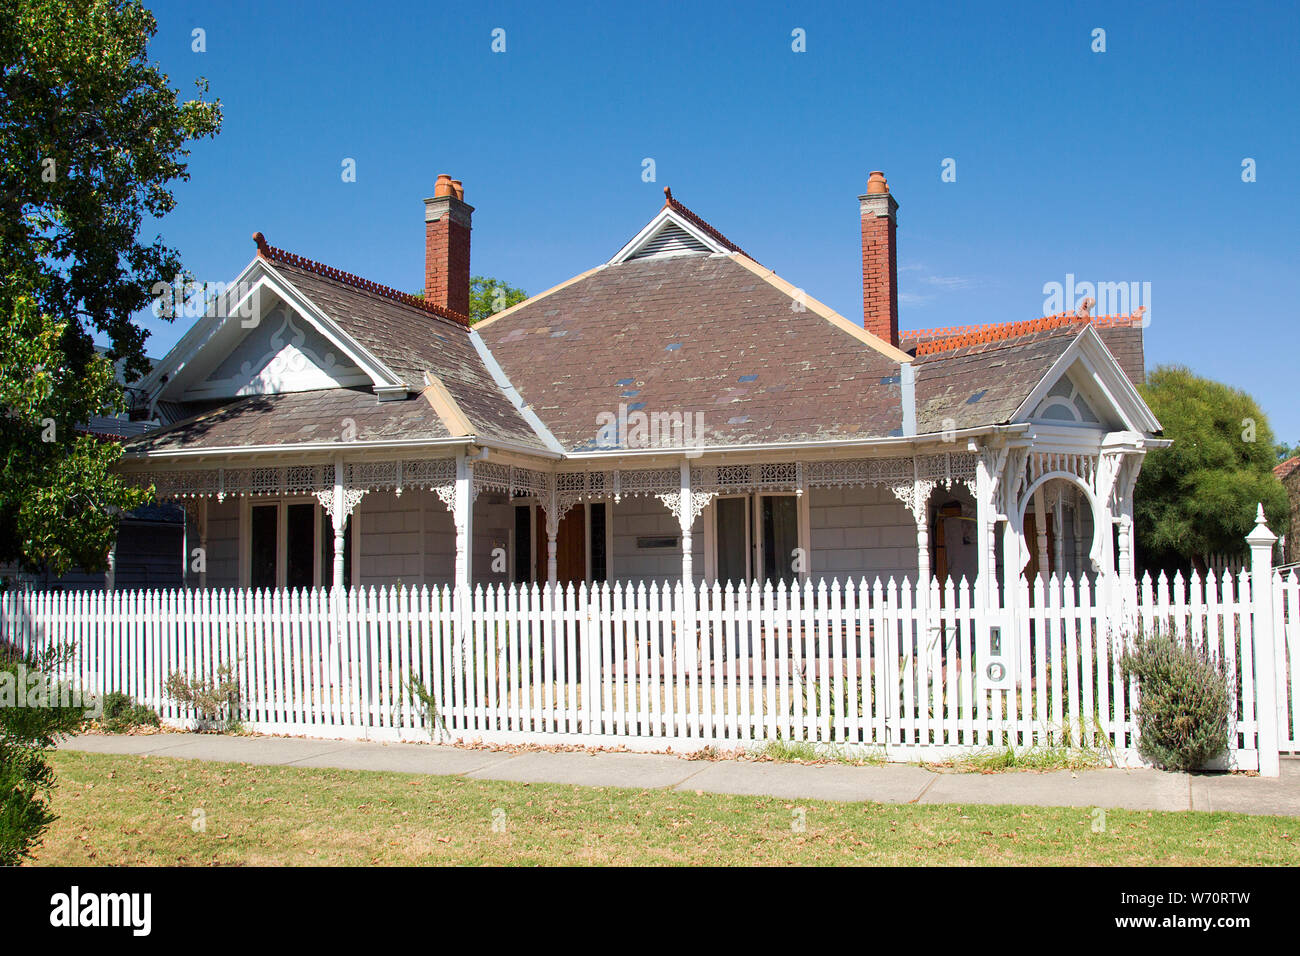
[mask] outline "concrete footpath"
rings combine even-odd
[[[463,776],[473,779],[771,796],[788,799],[936,804],[1003,804],[1176,811],[1188,810],[1300,816],[1300,759],[1283,759],[1281,778],[1269,779],[1242,775],[1173,773],[1147,769],[992,773],[941,773],[906,764],[865,767],[734,760],[694,761],[670,755],[615,752],[499,751],[419,744],[392,744],[281,737],[245,737],[208,734],[160,734],[147,736],[82,735],[63,742],[61,749],[98,753],[190,759],[219,762]]]

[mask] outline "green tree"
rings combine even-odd
[[[92,340],[98,334],[108,341],[108,361],[119,361],[129,381],[147,370],[143,349],[146,332],[131,318],[150,303],[156,283],[187,279],[178,253],[159,238],[140,238],[146,217],[157,218],[174,209],[173,183],[187,179],[187,143],[220,130],[220,103],[204,101],[205,83],[199,80],[199,99],[181,101],[163,73],[147,60],[147,44],[157,29],[153,16],[140,3],[121,0],[0,0],[0,280],[0,404],[10,412],[0,431],[4,486],[0,490],[0,560],[20,558],[28,565],[64,569],[72,563],[101,568],[116,527],[115,513],[140,501],[107,473],[119,453],[114,445],[76,436],[75,425],[123,406],[109,363],[96,356]]]
[[[1257,503],[1262,502],[1271,527],[1281,530],[1288,515],[1287,493],[1271,472],[1276,462],[1274,437],[1264,413],[1248,393],[1198,376],[1182,366],[1163,366],[1155,370],[1140,391],[1174,444],[1148,453],[1137,484],[1135,499],[1135,531],[1139,559],[1146,568],[1204,568],[1204,557],[1216,553],[1243,555],[1247,549],[1243,539],[1254,525]]]
[[[110,468],[122,453],[119,444],[78,433],[76,426],[95,414],[112,415],[123,409],[122,392],[115,379],[113,366],[103,355],[95,355],[78,371],[60,350],[67,327],[38,310],[30,296],[14,299],[9,313],[0,317],[0,407],[6,410],[0,423],[0,560],[20,560],[29,567],[46,568],[58,575],[74,566],[92,569],[103,568],[118,522],[118,514],[148,501],[150,490],[130,486]]]
[[[67,657],[67,649],[58,649],[41,659],[19,653],[16,649],[0,640],[0,867],[19,864],[39,844],[42,834],[56,818],[50,806],[50,796],[55,784],[55,776],[44,755],[63,736],[79,729],[87,715],[70,688],[49,676]]]
[[[512,286],[505,281],[490,277],[472,276],[470,287],[470,324],[476,323],[525,300],[528,296],[524,290]],[[412,294],[418,298],[423,298],[424,290],[417,290]]]
[[[506,282],[492,277],[475,276],[471,278],[470,297],[470,319],[473,324],[527,299],[527,294],[524,290],[511,286]]]

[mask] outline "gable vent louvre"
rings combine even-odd
[[[709,253],[709,247],[674,223],[668,222],[629,259],[655,258],[689,254]]]

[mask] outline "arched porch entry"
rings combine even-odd
[[[1031,583],[1038,577],[1047,579],[1054,575],[1079,580],[1085,576],[1095,580],[1096,574],[1107,566],[1110,553],[1102,526],[1098,521],[1091,491],[1077,476],[1063,472],[1041,475],[1022,495],[1018,510],[1020,553],[1019,574]]]

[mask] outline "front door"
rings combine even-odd
[[[585,508],[580,504],[570,509],[560,521],[557,532],[557,580],[562,585],[570,583],[579,584],[585,581],[587,574]],[[538,543],[536,580],[544,583],[548,581],[547,572],[548,553],[544,511],[540,507],[537,511],[537,522],[535,539]]]

